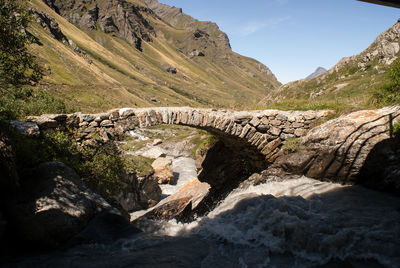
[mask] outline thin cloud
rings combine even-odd
[[[278,25],[290,19],[290,15],[285,17],[277,18],[272,18],[265,21],[254,21],[246,23],[246,24],[239,29],[239,34],[243,36],[251,35],[252,34],[261,30],[265,28],[274,28]],[[283,0],[278,0],[281,1],[285,1]]]

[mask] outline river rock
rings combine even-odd
[[[208,194],[211,187],[208,183],[200,182],[197,178],[183,185],[177,192],[170,196],[164,199],[146,214],[143,217],[150,219],[165,220],[170,220],[174,218],[182,218],[190,214],[190,212],[194,210]]]
[[[159,184],[170,184],[174,183],[174,177],[172,169],[172,160],[168,159],[164,157],[160,157],[155,160],[152,164],[152,166],[154,170],[154,174],[153,176],[157,179]]]
[[[12,213],[15,227],[20,238],[39,247],[55,247],[60,245],[81,231],[95,215],[104,209],[112,207],[107,202],[98,195],[92,192],[81,182],[79,177],[74,170],[62,163],[54,162],[40,164],[34,175],[34,181],[26,195],[23,199],[18,201],[14,208]]]
[[[75,236],[68,242],[68,246],[79,244],[96,243],[111,243],[117,240],[122,238],[126,239],[141,232],[140,230],[133,226],[118,210],[114,209],[107,209],[97,215],[92,219],[84,230]]]

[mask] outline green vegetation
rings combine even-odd
[[[287,139],[282,147],[283,150],[292,153],[297,152],[301,150],[302,148],[301,143],[301,139],[299,138],[290,138],[288,139]]]
[[[43,135],[38,138],[25,136],[17,133],[11,129],[7,130],[9,136],[15,141],[15,148],[17,159],[17,165],[20,176],[22,179],[21,183],[24,184],[24,179],[29,179],[31,175],[31,171],[41,163],[48,162],[62,162],[76,170],[83,179],[94,190],[104,195],[107,199],[112,200],[112,197],[120,190],[123,185],[123,180],[121,176],[121,172],[124,168],[124,162],[114,143],[110,142],[82,147],[77,146],[73,132],[59,131]],[[2,129],[8,129],[3,126]]]
[[[208,148],[214,144],[218,141],[217,137],[204,130],[201,130],[185,126],[173,125],[158,125],[156,126],[152,126],[142,130],[149,139],[144,141],[142,140],[136,139],[130,136],[126,136],[123,138],[123,142],[120,146],[121,149],[125,151],[137,151],[145,147],[149,144],[153,143],[155,139],[161,139],[165,143],[175,143],[183,140],[187,140],[188,149],[192,158],[195,158],[197,150],[204,150]],[[145,160],[139,159],[138,161],[143,161]]]
[[[400,59],[396,59],[392,64],[391,67],[387,73],[388,81],[381,87],[376,90],[370,100],[371,103],[376,106],[382,106],[391,105],[395,104],[400,103]]]
[[[203,135],[200,136],[200,135],[195,136],[192,140],[192,142],[194,145],[193,149],[191,151],[191,157],[194,158],[196,157],[196,152],[198,151],[203,152],[205,151],[219,141],[218,137],[215,136],[209,133],[204,131]]]
[[[27,45],[32,43],[36,40],[26,30],[27,26],[31,19],[31,14],[27,11],[25,1],[11,0],[0,0],[0,56],[0,88],[5,91],[19,86],[37,82],[39,81],[42,75],[42,71],[36,62],[33,55],[29,54],[27,49]]]
[[[6,92],[0,96],[0,119],[14,119],[23,120],[26,116],[31,115],[39,115],[47,113],[67,113],[72,111],[72,108],[67,106],[62,100],[53,96],[49,93],[40,89],[34,89],[27,87],[15,87],[12,92]]]
[[[84,58],[73,51],[72,47],[61,43],[54,38],[36,22],[31,23],[29,30],[40,40],[41,45],[32,44],[29,48],[35,54],[42,65],[51,70],[44,77],[45,88],[55,96],[65,99],[67,104],[71,104],[82,112],[99,112],[116,107],[145,106],[180,106],[187,105],[195,107],[229,107],[241,105],[241,108],[248,108],[265,94],[266,86],[275,88],[280,85],[276,79],[263,73],[259,62],[236,54],[221,45],[217,50],[207,48],[206,57],[188,57],[187,53],[200,44],[192,40],[193,29],[175,29],[152,14],[143,10],[139,11],[160,34],[156,36],[151,34],[152,42],[142,42],[142,51],[137,50],[132,44],[114,34],[106,34],[99,29],[86,31],[70,23],[46,5],[40,0],[31,0],[30,5],[40,11],[45,12],[55,19],[66,37],[74,42],[93,61],[90,65]],[[166,66],[175,66],[178,72],[174,75],[166,71]],[[85,3],[89,10],[94,4]],[[70,13],[80,13],[80,10],[71,10]],[[139,1],[134,1],[136,5],[144,5]],[[210,34],[216,38],[220,33],[214,33]],[[226,54],[227,58],[222,60],[220,56]],[[104,8],[100,0],[98,8]],[[156,98],[157,102],[151,101]]]
[[[46,113],[63,113],[69,110],[61,100],[38,88],[34,89],[30,86],[38,82],[42,76],[42,71],[34,56],[28,52],[27,46],[37,40],[26,30],[31,19],[31,15],[27,10],[25,1],[4,0],[0,0],[0,41],[0,80],[0,119],[21,119],[28,115],[36,115]]]
[[[123,159],[124,167],[124,169],[130,173],[134,173],[138,175],[139,176],[147,176],[151,175],[154,171],[151,165],[154,160],[154,159],[149,158],[141,156],[127,155],[125,155]]]

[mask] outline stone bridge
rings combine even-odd
[[[239,150],[252,151],[258,158],[262,157],[263,161],[272,162],[284,141],[290,138],[300,137],[306,134],[308,130],[320,120],[325,118],[333,112],[327,110],[317,111],[283,111],[273,110],[251,111],[242,111],[207,109],[183,107],[159,107],[155,108],[129,108],[115,109],[101,114],[85,114],[81,113],[44,115],[37,117],[30,117],[26,120],[31,122],[33,128],[45,132],[54,129],[74,128],[78,129],[80,140],[88,139],[92,133],[97,132],[106,140],[117,134],[122,134],[140,128],[162,124],[171,124],[188,126],[207,130],[229,143],[234,145],[243,144]]]

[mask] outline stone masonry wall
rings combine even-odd
[[[125,133],[138,128],[162,124],[169,124],[184,125],[208,130],[219,135],[226,135],[243,140],[263,155],[268,162],[273,162],[284,141],[291,138],[304,136],[316,122],[328,116],[332,111],[325,110],[321,111],[282,111],[274,110],[252,111],[240,111],[190,108],[186,107],[159,107],[157,108],[129,108],[115,109],[101,114],[85,114],[81,113],[67,114],[49,114],[36,117],[28,117],[26,123],[15,123],[16,127],[24,131],[22,125],[30,124],[30,132],[35,133],[52,131],[56,129],[62,130],[66,128],[77,129],[78,135],[78,142],[82,142],[94,133],[98,133],[104,140],[111,139],[116,135]]]

